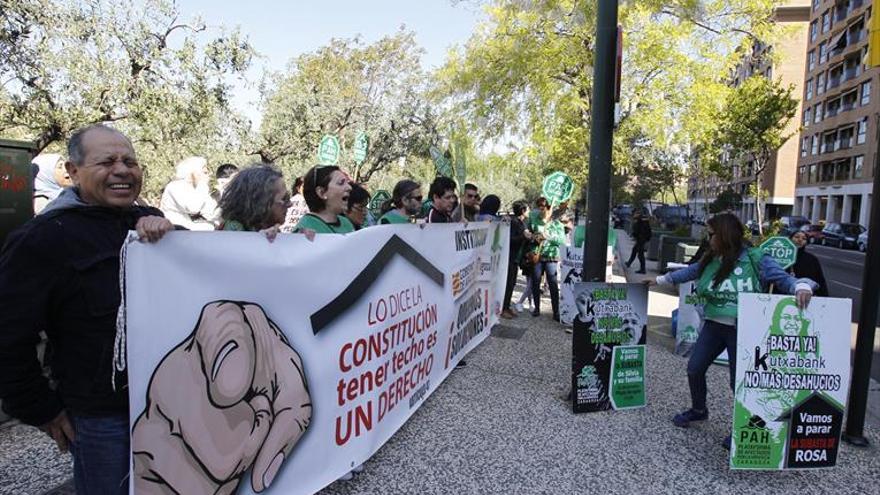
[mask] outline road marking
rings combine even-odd
[[[839,285],[855,290],[861,292],[861,287],[858,287],[847,284],[833,280],[830,280],[830,282]]]
[[[857,262],[845,260],[838,258],[827,256],[819,255],[815,255],[819,258],[836,261],[843,263],[859,266],[863,266],[865,262]]]

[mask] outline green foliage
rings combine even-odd
[[[181,21],[176,4],[165,0],[147,0],[135,3],[119,0],[1,0],[0,19],[0,82],[0,134],[32,139],[39,149],[59,149],[71,132],[83,126],[99,122],[112,123],[132,138],[142,163],[147,166],[146,196],[155,198],[173,172],[174,162],[192,153],[207,156],[213,163],[238,156],[238,139],[245,133],[249,124],[230,110],[228,77],[241,75],[247,68],[255,51],[239,32],[220,29],[220,34],[210,38],[200,20]]]
[[[730,210],[738,210],[742,205],[742,195],[729,188],[717,195],[715,200],[709,205],[709,212],[715,214]]]
[[[424,96],[426,81],[419,62],[422,51],[415,42],[414,33],[402,30],[366,46],[360,39],[334,39],[328,45],[293,59],[284,73],[271,75],[263,84],[264,115],[254,151],[266,162],[276,162],[290,176],[297,176],[314,164],[318,143],[323,134],[336,134],[343,150],[340,165],[350,170],[355,180],[366,183],[378,172],[400,161],[429,157],[428,147],[437,137],[436,116]],[[365,163],[357,166],[351,154],[355,138],[362,130],[370,138],[370,148]]]

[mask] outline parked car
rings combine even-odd
[[[868,240],[868,229],[861,233],[858,237],[857,243],[859,251],[866,252],[867,248]]]
[[[673,230],[683,225],[690,225],[690,219],[688,207],[679,205],[662,205],[654,208],[652,214],[661,228]]]
[[[810,222],[805,216],[783,216],[779,218],[780,225],[781,223],[780,235],[788,236],[797,231],[804,225],[810,224]]]
[[[810,244],[814,244],[820,242],[823,237],[823,226],[818,224],[805,224],[800,227],[800,231],[806,235],[807,239]]]
[[[852,223],[827,223],[823,231],[822,245],[830,246],[832,245],[841,248],[857,248],[858,236],[866,230],[866,229],[860,225]]]

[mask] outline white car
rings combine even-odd
[[[858,236],[857,241],[857,245],[860,252],[866,252],[867,248],[868,238],[868,230],[866,230]]]

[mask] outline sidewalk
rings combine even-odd
[[[570,387],[571,335],[550,319],[550,301],[543,302],[544,313],[537,318],[524,313],[493,328],[492,335],[467,357],[468,366],[452,373],[394,437],[363,465],[365,470],[350,481],[335,482],[320,493],[325,494],[423,493],[428,494],[576,494],[592,491],[603,493],[730,493],[747,494],[788,493],[877,493],[880,435],[876,426],[866,427],[872,448],[858,449],[842,443],[837,469],[778,473],[730,471],[721,441],[729,430],[732,399],[725,367],[714,366],[708,371],[710,420],[689,429],[675,428],[669,419],[689,405],[685,371],[686,360],[671,353],[668,332],[664,338],[662,324],[669,321],[669,295],[651,291],[652,329],[648,339],[647,368],[648,406],[642,409],[574,415],[569,404],[561,398]],[[0,494],[41,494],[70,476],[70,457],[58,455],[43,433],[20,425],[0,430]],[[628,252],[626,236],[620,231],[621,252]],[[616,263],[615,275],[623,274]]]

